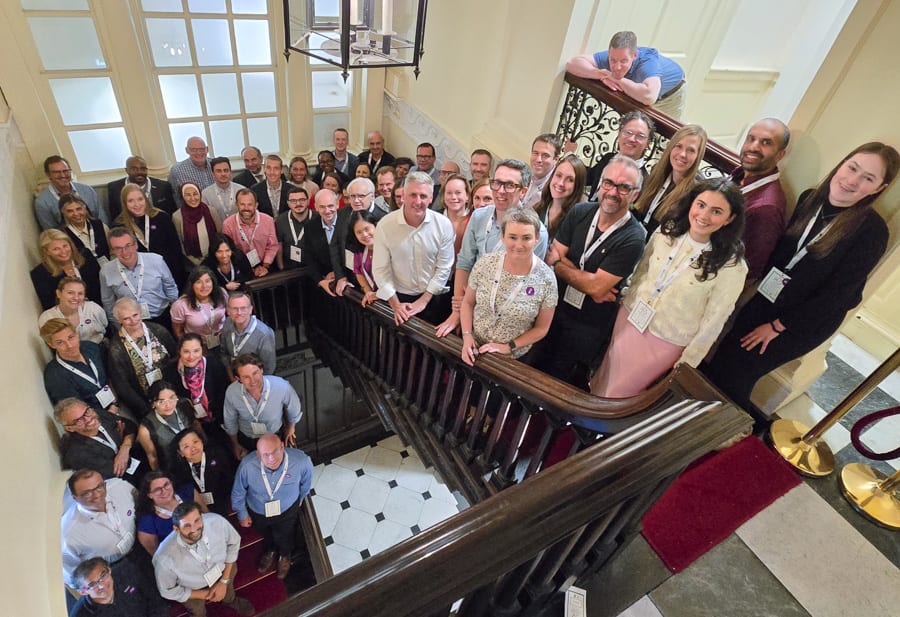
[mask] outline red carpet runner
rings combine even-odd
[[[802,481],[789,465],[754,436],[749,436],[726,450],[712,454],[696,462],[686,470],[651,508],[643,518],[643,536],[669,569],[676,573],[682,571],[694,561],[726,538],[741,525]]]

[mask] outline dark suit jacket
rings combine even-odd
[[[275,218],[280,214],[288,210],[287,199],[289,190],[296,187],[292,184],[282,181],[282,185],[280,195],[277,215],[274,211],[273,204],[271,204],[267,187],[267,180],[255,184],[251,188],[257,198],[258,206],[258,210]]]
[[[113,461],[117,453],[107,446],[91,438],[72,432],[66,432],[60,440],[60,454],[63,468],[76,470],[84,468],[90,468],[99,472],[104,479],[115,477],[113,470]],[[136,436],[137,426],[130,419],[114,415],[102,409],[94,409],[99,417],[101,425],[115,442],[117,447],[121,445],[123,436],[131,435]],[[143,454],[135,440],[130,454],[140,460],[144,460]],[[136,475],[149,469],[143,464],[143,469],[138,468]],[[125,476],[125,480],[133,480],[134,476]],[[120,426],[122,431],[120,435]]]
[[[333,271],[333,254],[337,249],[339,236],[336,221],[331,243],[328,243],[320,214],[314,213],[306,223],[304,236],[301,241],[302,261],[303,265],[307,267],[307,272],[314,283],[318,284],[328,273]]]
[[[332,254],[333,263],[332,266],[334,270],[336,278],[340,278],[345,275],[352,283],[356,280],[351,268],[346,267],[345,253],[347,249],[349,235],[351,232],[349,224],[354,210],[350,207],[346,207],[338,210],[335,226],[335,231]],[[388,213],[373,204],[371,212],[372,216],[376,219],[376,223]]]
[[[51,308],[57,304],[56,292],[59,281],[66,275],[63,274],[53,277],[44,265],[41,263],[31,270],[31,277],[34,288],[38,296],[43,310]],[[98,263],[91,253],[82,247],[78,249],[86,262],[79,270],[86,287],[86,298],[102,306],[101,290],[99,276],[100,268]]]
[[[148,177],[151,183],[151,196],[154,206],[166,212],[171,215],[178,209],[178,205],[175,200],[173,189],[168,181],[152,177]],[[113,221],[118,217],[121,212],[122,207],[121,200],[121,191],[127,182],[127,178],[124,178],[111,182],[107,185],[110,220]]]
[[[103,256],[109,259],[110,255],[108,241],[106,234],[103,228],[103,223],[98,219],[91,219],[89,222],[94,232],[94,238],[95,246],[98,256]],[[72,239],[76,246],[87,251],[87,248],[78,236],[73,232],[64,224],[59,228],[63,231]]]
[[[393,155],[386,151],[383,152],[382,157],[377,168],[372,168],[371,155],[369,151],[365,150],[358,156],[358,163],[363,163],[368,164],[374,177],[375,172],[378,168],[386,166],[393,166],[396,159]]]
[[[233,181],[246,187],[249,188],[258,183],[258,181],[249,170],[245,169],[238,173],[233,176]]]

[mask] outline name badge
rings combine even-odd
[[[206,336],[206,341],[207,349],[214,349],[220,345],[220,334],[210,334]]]
[[[206,417],[207,413],[204,407],[200,403],[196,403],[193,405],[195,416],[195,418],[200,419]]]
[[[222,575],[223,569],[217,564],[212,567],[203,575],[208,587],[211,587],[218,582]]]
[[[115,402],[115,397],[111,390],[108,386],[104,386],[94,395],[101,407],[105,409]]]
[[[145,372],[145,376],[147,381],[148,387],[152,385],[157,381],[162,380],[162,375],[161,370],[157,368],[153,370],[146,373]]]
[[[151,319],[151,316],[149,306],[147,303],[141,303],[140,305],[141,311],[141,315],[142,319]]]
[[[126,532],[122,538],[117,542],[116,547],[117,551],[123,555],[128,554],[133,546],[134,542],[134,535],[130,532]]]
[[[100,256],[96,257],[99,266],[101,267],[105,265],[105,264],[109,262],[109,259],[105,256]]]
[[[777,268],[773,267],[766,275],[760,284],[757,290],[762,296],[771,302],[775,302],[781,292],[790,281],[791,277]]]
[[[130,457],[129,465],[126,471],[127,475],[134,475],[140,465],[140,461],[134,457]]]
[[[650,322],[655,314],[655,310],[647,304],[644,300],[639,300],[633,309],[629,312],[628,320],[639,332],[644,333]]]
[[[267,431],[267,427],[265,423],[255,422],[251,422],[251,429],[254,435],[264,435]]]
[[[200,497],[203,504],[208,505],[214,505],[214,498],[212,492],[204,492],[200,493]]]
[[[345,262],[344,264],[347,269],[352,270],[354,263],[354,256],[353,252],[349,250],[345,250],[344,256]]]
[[[260,264],[261,262],[260,258],[256,249],[253,249],[246,253],[247,258],[251,267],[254,267]]]
[[[564,301],[568,304],[579,310],[581,309],[585,298],[585,294],[576,289],[572,285],[568,285],[564,297]]]
[[[280,500],[274,500],[265,502],[265,517],[272,517],[280,515],[281,511]]]
[[[290,259],[297,263],[301,263],[302,260],[301,257],[302,252],[300,247],[291,245],[290,250]]]

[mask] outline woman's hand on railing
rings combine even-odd
[[[361,302],[361,306],[364,307],[375,302],[377,300],[377,296],[376,292],[372,291],[367,291],[363,296]]]
[[[336,281],[335,288],[335,292],[337,296],[343,296],[344,290],[348,287],[355,287],[347,278],[343,277]]]
[[[452,302],[454,305],[451,313],[444,322],[435,327],[435,332],[437,337],[444,337],[454,332],[460,324],[460,315],[457,304],[457,300],[454,296]]]
[[[470,366],[473,366],[479,352],[478,347],[471,332],[465,332],[462,338],[461,358],[464,363]]]

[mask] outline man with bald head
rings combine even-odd
[[[263,538],[263,551],[258,564],[258,571],[264,572],[271,568],[277,556],[277,577],[282,580],[287,576],[300,531],[299,522],[300,505],[309,492],[312,481],[313,467],[310,457],[298,449],[286,447],[276,434],[268,433],[258,438],[256,450],[242,459],[237,472],[232,492],[232,506],[236,511],[239,523],[243,528],[253,526]]]
[[[318,286],[327,294],[333,296],[331,285],[337,276],[334,263],[340,263],[338,253],[341,243],[337,229],[338,195],[329,189],[320,189],[315,195],[316,212],[305,224],[303,237],[300,244],[303,265],[306,266],[308,277],[312,283]]]
[[[201,137],[193,136],[188,139],[185,151],[188,155],[188,158],[177,163],[170,169],[168,180],[173,190],[176,202],[179,209],[183,204],[180,189],[185,182],[192,182],[198,185],[202,190],[216,182],[212,171],[211,160],[208,156],[209,151],[206,143]]]
[[[359,155],[359,164],[364,164],[368,165],[372,173],[375,173],[379,167],[393,165],[395,161],[395,157],[384,149],[384,136],[378,131],[371,131],[367,137],[369,148]]]
[[[111,182],[107,184],[109,211],[111,220],[115,220],[121,212],[121,192],[126,183],[135,184],[141,188],[149,201],[152,205],[172,215],[177,209],[172,187],[168,181],[148,176],[148,168],[146,160],[140,156],[134,155],[126,159],[125,166],[126,177]]]
[[[746,203],[746,221],[744,231],[745,257],[749,270],[747,279],[748,285],[756,282],[763,276],[771,254],[785,229],[786,215],[786,198],[779,179],[780,173],[777,165],[784,156],[790,139],[790,131],[782,121],[774,118],[763,118],[751,126],[740,150],[740,166],[731,174],[731,178],[740,188]]]

